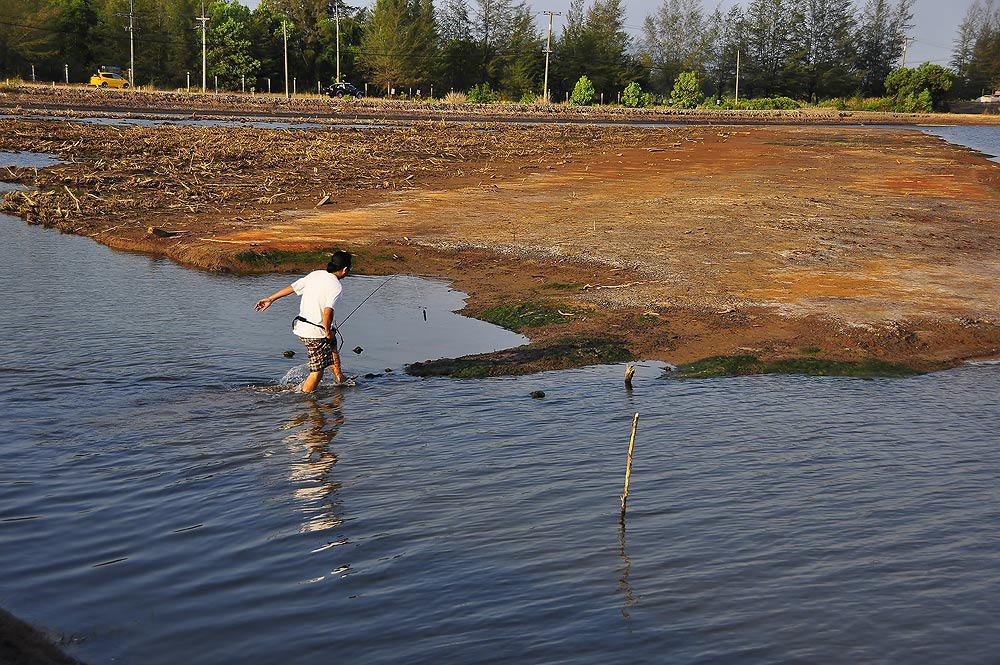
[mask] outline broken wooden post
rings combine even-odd
[[[631,365],[627,365],[624,379],[626,388],[631,390],[632,386],[632,379],[634,374],[635,368]]]
[[[632,465],[635,436],[639,417],[638,411],[634,416],[628,450],[627,465],[624,488],[624,492],[621,497],[621,512],[623,517],[625,513]]]

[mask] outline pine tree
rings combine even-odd
[[[783,77],[787,63],[795,51],[791,38],[793,14],[791,0],[752,0],[745,14],[744,31],[746,43],[747,57],[743,60],[741,86],[745,85],[746,96],[768,96],[784,92],[785,84]]]
[[[789,42],[792,49],[786,68],[783,87],[786,93],[815,102],[822,98],[842,96],[854,91],[857,86],[853,76],[855,49],[853,41],[856,20],[850,0],[796,0],[792,8],[789,36]]]
[[[394,87],[412,83],[407,68],[407,56],[411,46],[408,41],[410,16],[406,0],[377,0],[363,32],[360,57],[360,64],[368,73],[371,81],[388,92]]]
[[[56,38],[59,19],[59,7],[45,0],[5,0],[0,25],[0,75],[21,77],[30,80],[32,63],[36,66],[36,78],[43,75],[48,79],[62,78],[63,72],[54,60],[59,50],[59,45]],[[85,72],[81,66],[75,65],[70,75],[83,76]]]
[[[880,96],[885,93],[885,79],[894,68],[902,54],[907,31],[912,27],[913,15],[911,9],[914,0],[898,0],[894,8],[888,0],[868,0],[860,16],[856,35],[857,53],[857,68],[862,93],[869,95]]]
[[[724,16],[719,8],[707,19],[706,42],[709,46],[707,51],[705,64],[707,81],[716,98],[721,98],[731,91],[735,91],[735,82],[738,53],[744,49],[741,30],[744,20],[740,6],[734,6]]]
[[[1000,6],[995,5],[994,0],[975,0],[966,13],[959,27],[959,33],[956,40],[952,63],[958,73],[960,82],[959,87],[964,96],[974,97],[1000,89]]]
[[[461,41],[471,40],[472,31],[467,0],[444,0],[438,5],[437,14],[437,22],[440,35],[444,43],[454,40]]]
[[[581,76],[586,76],[594,87],[598,97],[603,93],[606,100],[615,100],[627,84],[641,77],[641,70],[631,53],[631,40],[625,30],[625,8],[621,0],[596,0],[589,9],[585,9],[583,0],[573,0],[568,11],[564,30],[553,46],[553,89],[563,94],[572,91]]]
[[[653,90],[662,93],[670,93],[677,75],[684,71],[704,71],[708,55],[707,22],[702,9],[701,0],[665,0],[653,15],[646,17],[643,28],[643,35],[640,51],[644,63],[652,72],[650,83]]]
[[[94,36],[92,32],[98,23],[93,0],[58,0],[56,5],[59,9],[59,40],[58,55],[64,63],[74,62],[74,67],[89,73],[97,67],[94,51]]]

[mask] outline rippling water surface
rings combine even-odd
[[[1000,595],[1000,366],[986,363],[902,381],[770,376],[683,382],[664,379],[659,365],[640,367],[633,392],[624,391],[621,365],[514,378],[470,381],[410,379],[399,371],[405,362],[517,345],[522,338],[449,313],[462,302],[446,285],[407,278],[392,279],[344,327],[347,371],[383,374],[346,389],[328,386],[311,398],[279,384],[302,369],[304,353],[289,331],[294,297],[256,315],[251,303],[289,282],[286,276],[233,277],[205,274],[0,217],[5,308],[0,344],[0,605],[60,638],[70,653],[90,663],[641,663],[996,663]],[[620,520],[619,502],[632,415],[640,412],[628,516]],[[346,281],[348,312],[384,280],[358,277]]]
[[[938,136],[948,142],[968,147],[985,154],[993,161],[1000,161],[1000,126],[938,126],[920,127],[924,132]]]

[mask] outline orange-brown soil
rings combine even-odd
[[[5,207],[31,221],[90,236],[113,247],[162,254],[188,264],[218,270],[305,269],[303,264],[246,263],[247,254],[338,247],[357,250],[362,273],[404,272],[448,278],[470,295],[466,311],[475,316],[500,303],[530,303],[564,312],[563,322],[524,330],[538,345],[577,335],[621,338],[636,357],[680,363],[715,355],[751,353],[766,359],[809,354],[835,360],[884,359],[931,370],[1000,353],[1000,164],[912,129],[801,125],[668,127],[425,123],[287,131],[248,128],[110,128],[23,118],[0,121],[0,150],[31,150],[58,154],[72,162],[43,170],[13,169],[4,178],[36,185],[42,192],[8,198]],[[159,237],[149,227],[179,234]]]

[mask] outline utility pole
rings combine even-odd
[[[288,58],[287,35],[286,21],[283,19],[282,23],[284,43],[284,65],[285,87],[285,93],[286,99],[290,99],[290,93],[288,83]]]
[[[196,20],[200,21],[201,25],[203,48],[203,59],[202,94],[206,94],[207,90],[207,67],[206,44],[206,39],[207,23],[210,19],[205,16],[204,3],[202,3],[202,17],[196,17]]]
[[[901,68],[906,68],[906,57],[908,45],[913,40],[912,38],[904,37],[903,44],[902,60],[901,64]]]
[[[561,12],[546,11],[541,13],[548,15],[549,19],[548,24],[548,29],[545,56],[545,62],[543,92],[544,103],[549,104],[548,78],[549,64],[549,59],[551,51],[551,37],[553,22],[553,17],[557,15],[562,16]]]
[[[735,94],[735,103],[738,104],[739,100],[739,91],[740,69],[740,50],[738,50],[737,53],[736,69]]]
[[[336,35],[336,82],[340,83],[340,41],[339,18],[339,0],[334,0],[335,9]]]
[[[135,85],[134,64],[134,0],[129,0],[129,11],[127,15],[129,22],[126,28],[129,34],[129,42],[130,60],[128,82],[133,86]]]

